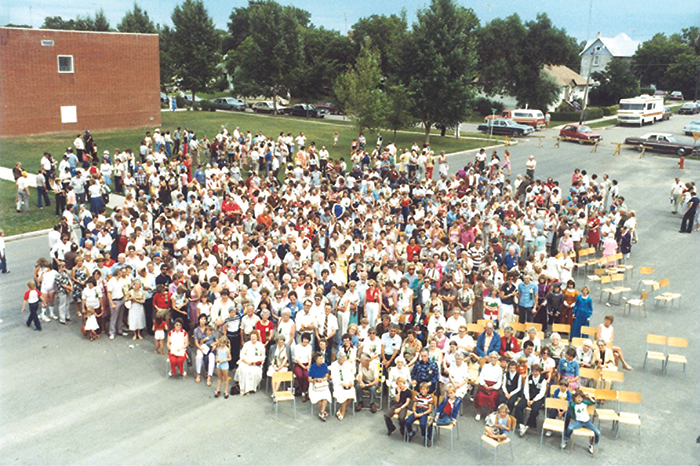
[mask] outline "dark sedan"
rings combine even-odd
[[[674,135],[667,133],[649,133],[639,137],[630,137],[626,138],[625,143],[626,144],[635,146],[640,152],[643,148],[654,151],[661,152],[674,153],[680,156],[688,155],[698,150],[699,146],[694,145],[690,142],[681,141]]]
[[[700,106],[693,102],[692,102],[684,104],[678,111],[678,114],[696,114],[700,113]]]
[[[246,107],[245,103],[239,99],[228,97],[230,98],[218,98],[213,100],[212,102],[216,109],[229,110],[244,111]]]
[[[327,113],[325,110],[318,109],[314,106],[309,104],[297,104],[290,107],[285,111],[288,115],[305,117],[320,118],[324,118]]]
[[[489,119],[486,123],[480,124],[477,128],[478,131],[488,134],[514,136],[520,136],[527,135],[533,132],[534,128],[530,126],[517,123],[511,119],[497,118],[495,119]]]

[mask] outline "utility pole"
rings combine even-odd
[[[589,89],[592,69],[595,54],[601,47],[599,46],[592,49],[590,59],[584,96],[583,103],[579,124],[583,124],[584,118],[587,110],[588,98]]]

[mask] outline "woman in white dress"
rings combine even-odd
[[[458,351],[455,355],[455,364],[451,365],[448,372],[450,382],[456,391],[456,396],[459,398],[463,398],[470,388],[468,382],[469,368],[464,362],[464,354]]]
[[[337,353],[338,359],[330,365],[330,369],[331,379],[333,383],[333,394],[340,406],[335,416],[340,420],[344,419],[345,412],[348,404],[356,399],[354,387],[354,366],[347,358],[345,352],[341,351]]]
[[[256,330],[250,333],[250,340],[244,344],[241,350],[240,360],[235,378],[239,382],[240,392],[244,396],[256,391],[262,379],[262,365],[265,358],[265,347],[259,340],[259,336]]]
[[[144,289],[143,289],[141,281],[137,279],[133,283],[133,287],[128,296],[128,301],[131,303],[128,314],[128,320],[129,330],[134,332],[133,340],[139,339],[143,339],[141,332],[146,326],[144,304],[146,298]]]

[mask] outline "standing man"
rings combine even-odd
[[[675,178],[675,180],[670,192],[671,200],[673,205],[673,209],[672,213],[677,214],[681,205],[682,207],[683,192],[684,186],[681,182],[679,178]]]
[[[82,162],[85,148],[84,142],[81,136],[81,134],[77,134],[77,135],[73,143],[78,161]],[[76,168],[72,167],[71,166],[72,170],[72,175],[76,175],[75,174],[73,170]]]
[[[24,209],[25,213],[29,211],[29,189],[28,176],[26,171],[22,171],[20,177],[16,180],[17,192],[17,202],[16,209],[18,213],[21,213]]]
[[[73,287],[71,278],[67,271],[66,263],[61,260],[58,264],[59,271],[55,278],[56,294],[58,301],[59,322],[64,325],[70,320],[70,297],[73,290]]]
[[[696,191],[692,190],[691,193],[691,197],[688,202],[686,210],[682,220],[680,232],[690,234],[692,231],[696,214],[697,208],[700,203],[700,200],[697,196]]]
[[[51,205],[47,191],[47,171],[42,167],[39,172],[36,176],[35,180],[37,192],[38,204],[39,209],[43,209],[45,202],[46,206],[51,206]]]
[[[531,321],[533,309],[536,309],[538,293],[536,284],[532,283],[529,275],[524,273],[523,281],[518,284],[519,320],[522,324]]]
[[[119,332],[124,336],[128,336],[127,332],[122,332],[122,328],[125,308],[124,284],[121,277],[126,275],[128,269],[122,268],[114,271],[112,276],[107,283],[107,296],[111,312],[109,328],[110,340],[114,339],[116,333]]]
[[[526,175],[532,180],[536,179],[535,178],[535,170],[537,163],[535,159],[534,155],[530,155],[528,160],[526,163]]]

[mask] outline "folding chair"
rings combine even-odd
[[[529,322],[524,323],[525,329],[526,332],[529,328],[533,327],[538,331],[536,332],[541,332],[543,327],[541,323]]]
[[[542,446],[545,431],[553,431],[561,434],[562,438],[565,430],[565,423],[564,419],[552,418],[548,417],[550,409],[555,409],[564,411],[568,410],[568,403],[566,399],[553,398],[549,397],[545,399],[545,418],[542,425],[540,443]],[[552,389],[557,389],[557,385],[552,385]]]
[[[582,427],[577,429],[573,430],[571,438],[570,451],[569,453],[572,454],[573,452],[575,440],[578,437],[582,437],[586,438],[591,439],[595,437],[595,433],[587,428]],[[593,420],[595,416],[595,405],[590,405],[586,407],[591,420]]]
[[[552,332],[556,332],[560,334],[560,335],[565,334],[569,336],[571,332],[571,326],[567,324],[560,324],[556,323],[552,325]]]
[[[618,401],[620,408],[615,439],[619,438],[619,432],[620,424],[632,425],[638,427],[639,444],[641,444],[641,428],[642,424],[641,421],[642,397],[641,393],[621,391],[618,394]],[[622,411],[622,403],[632,403],[638,405],[637,413],[633,412]]]
[[[383,393],[385,377],[384,376],[384,368],[382,364],[379,364],[379,368],[378,373],[379,382],[375,388],[375,401],[378,395],[379,401],[379,405],[378,409],[380,412],[383,408]],[[363,402],[365,395],[369,397],[369,392],[366,388],[362,390],[362,399],[355,401],[358,402]],[[366,408],[363,403],[363,409],[371,409],[371,406],[368,404]]]
[[[612,389],[612,385],[614,382],[623,383],[625,375],[623,372],[612,370],[603,370],[601,373],[601,384],[602,388],[608,389]]]
[[[434,434],[436,432],[439,437],[441,430],[446,430],[450,432],[450,450],[453,452],[455,431],[457,439],[459,439],[459,424],[458,417],[455,417],[456,422],[454,425],[450,424],[446,425],[437,425],[436,420],[436,415],[432,422],[432,426]],[[438,399],[435,403],[436,408],[441,401]],[[433,435],[433,443],[435,440],[435,435]]]
[[[468,324],[467,325],[467,329],[468,333],[475,333],[473,334],[478,335],[480,334],[484,331],[485,327],[484,325],[481,325],[477,323],[470,323]]]
[[[481,442],[479,442],[478,455],[479,461],[481,457],[481,452],[482,442],[494,448],[494,465],[497,460],[498,448],[502,445],[510,445],[511,456],[513,460],[515,459],[514,454],[513,446],[510,438],[506,438],[506,439],[502,441],[498,441],[489,437],[484,434],[481,437]]]
[[[640,277],[637,290],[639,290],[642,285],[646,287],[651,287],[653,284],[658,283],[656,280],[646,278],[645,280],[644,276],[653,275],[654,271],[654,267],[640,267],[639,271]]]
[[[524,324],[517,322],[512,322],[510,325],[513,330],[514,333],[521,332],[519,333],[524,333],[526,330],[525,324]]]
[[[571,341],[570,345],[573,347],[577,348],[582,347],[584,342],[587,339],[583,338],[575,337],[576,338],[572,338]]]
[[[667,353],[666,356],[665,371],[668,375],[668,362],[674,362],[683,364],[683,368],[684,376],[686,375],[686,371],[687,359],[684,355],[678,354],[671,354]],[[670,347],[676,348],[688,348],[688,339],[673,337],[668,337],[667,342],[667,352]]]
[[[624,286],[610,286],[610,287],[602,289],[601,294],[601,302],[603,293],[608,293],[608,298],[607,302],[609,303],[613,295],[619,295],[620,297],[617,304],[621,304],[622,294],[626,292],[631,291],[631,288]],[[616,273],[611,278],[611,283],[616,283],[624,281],[624,274]]]
[[[579,370],[579,377],[588,379],[594,382],[593,388],[597,388],[599,385],[601,377],[601,371],[598,369],[589,368],[581,367]]]
[[[603,287],[610,284],[611,280],[611,276],[607,275],[601,275],[599,281],[601,289],[600,295],[599,302],[602,302],[602,298],[604,291],[605,291]]]
[[[581,335],[586,335],[592,339],[593,340],[597,339],[596,338],[597,333],[597,329],[593,327],[586,326],[582,326],[580,330]]]
[[[646,300],[648,296],[649,292],[645,291],[640,296],[640,298],[636,299],[631,299],[626,302],[623,311],[623,315],[629,311],[630,315],[632,311],[632,307],[637,307],[639,315],[639,320],[641,320],[641,314],[643,309],[646,318],[647,317],[646,304]]]
[[[665,367],[666,361],[665,351],[667,342],[667,337],[665,336],[651,334],[647,334],[646,341],[647,348],[644,360],[643,367],[645,367],[648,359],[654,360],[658,360],[662,362],[662,373]],[[662,351],[651,351],[652,345],[660,346],[664,347]]]
[[[273,373],[272,378],[273,386],[277,383],[283,383],[288,382],[290,385],[290,389],[284,390],[279,390],[273,392],[273,397],[272,397],[275,407],[276,418],[278,415],[278,408],[279,402],[286,401],[293,401],[294,409],[294,416],[296,420],[296,399],[291,390],[291,386],[293,386],[293,372],[289,371],[284,372],[277,372]]]
[[[598,427],[600,428],[601,421],[612,421],[612,427],[614,430],[619,419],[619,417],[615,409],[606,408],[602,408],[599,406],[596,411],[596,413],[598,420]],[[606,401],[617,402],[618,392],[614,390],[598,389],[595,392],[596,401],[600,404]]]
[[[673,309],[673,304],[677,298],[679,301],[679,308],[681,304],[680,301],[682,295],[679,293],[666,292],[655,296],[655,304],[660,301],[663,302],[665,307],[668,302],[671,302],[671,309]],[[667,279],[662,279],[659,283],[659,288],[664,288],[670,286],[670,281]]]
[[[594,282],[600,282],[603,275],[604,276],[606,272],[607,271],[603,268],[598,268],[594,270],[594,274],[590,275],[586,274],[586,279],[591,281]],[[592,265],[597,265],[599,264],[599,260],[594,261],[596,262],[589,264]]]

